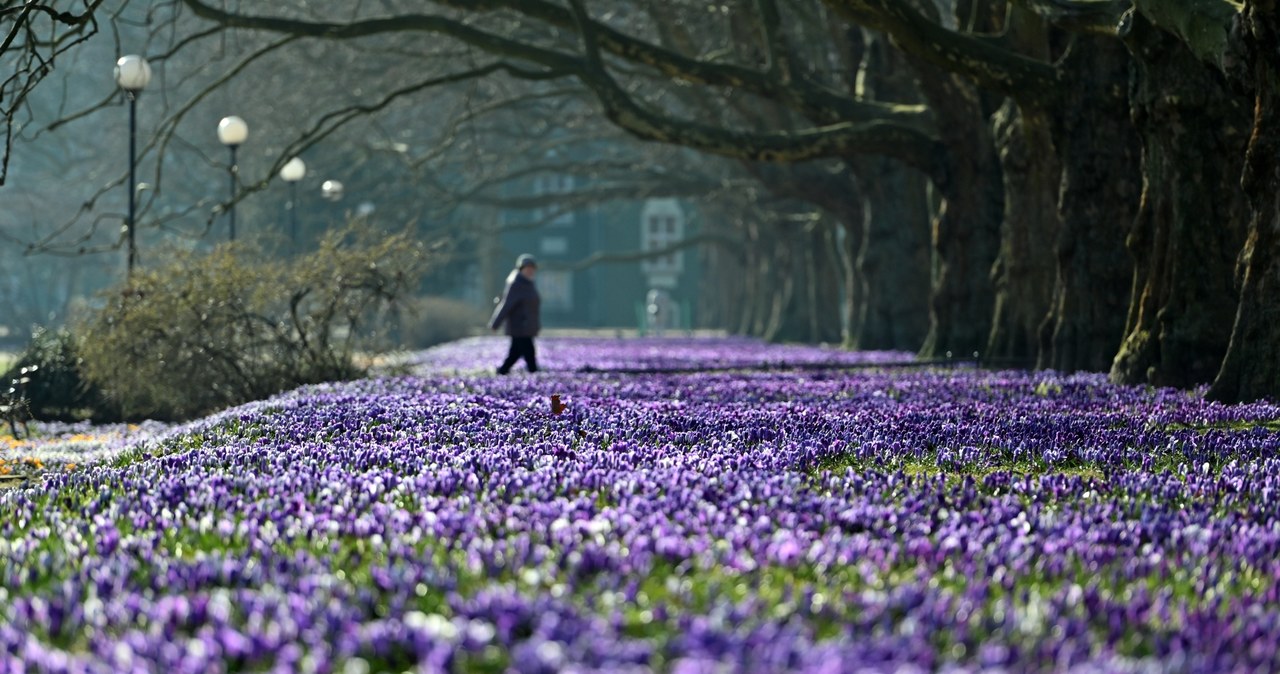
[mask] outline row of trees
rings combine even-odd
[[[1268,323],[1277,310],[1276,278],[1275,13],[1270,3],[1217,0],[959,0],[937,3],[902,0],[760,0],[616,2],[577,0],[438,0],[431,2],[278,2],[267,8],[206,0],[172,0],[149,9],[149,30],[158,67],[198,49],[237,47],[234,69],[201,85],[209,93],[234,89],[243,74],[258,68],[276,93],[298,79],[328,76],[335,95],[314,97],[308,128],[276,155],[279,162],[353,120],[375,118],[394,135],[426,136],[432,148],[470,147],[467,161],[446,150],[404,157],[419,181],[474,202],[493,197],[491,187],[538,162],[513,160],[489,121],[545,103],[524,126],[607,136],[592,119],[641,139],[682,147],[666,180],[651,181],[640,159],[590,169],[598,175],[621,169],[649,190],[679,193],[691,184],[754,186],[706,191],[708,241],[721,241],[725,272],[743,276],[745,309],[722,319],[742,330],[828,339],[844,323],[851,347],[919,349],[923,356],[978,353],[991,362],[1014,361],[1067,370],[1110,371],[1115,381],[1183,386],[1213,382],[1209,395],[1228,401],[1280,395],[1280,336]],[[317,69],[298,71],[298,53],[312,54]],[[350,77],[333,79],[331,64],[344,64]]]

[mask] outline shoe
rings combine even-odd
[[[496,370],[496,374],[505,376],[505,375],[509,374],[509,370],[505,370],[501,368],[497,368]]]

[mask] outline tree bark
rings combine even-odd
[[[1225,402],[1239,402],[1267,398],[1280,402],[1280,286],[1280,160],[1280,103],[1277,92],[1280,85],[1280,38],[1277,34],[1277,13],[1274,0],[1248,2],[1243,14],[1238,35],[1249,58],[1255,99],[1253,127],[1246,154],[1242,185],[1252,209],[1247,239],[1240,258],[1242,277],[1239,303],[1227,352],[1216,378],[1208,393],[1209,398]]]
[[[917,172],[896,162],[882,158],[866,157],[855,162],[859,175],[867,177],[860,180],[860,190],[866,203],[861,242],[856,243],[856,296],[861,299],[850,322],[850,347],[857,349],[919,350],[929,329],[930,271],[931,253],[929,235],[930,219],[924,178]]]
[[[787,310],[795,298],[797,282],[794,255],[794,246],[782,237],[774,237],[778,244],[770,250],[767,257],[769,273],[764,277],[769,291],[769,302],[765,312],[766,318],[760,334],[766,341],[779,341],[784,337],[783,332]]]
[[[1060,226],[1057,204],[1061,180],[1061,166],[1052,137],[1049,110],[1055,107],[1051,98],[1035,102],[1007,99],[995,103],[992,125],[1003,180],[1004,204],[999,256],[990,273],[995,295],[992,326],[983,355],[985,361],[1031,366],[1036,362],[1039,348],[1039,328],[1050,309],[1054,284],[1053,250]],[[1052,30],[1043,19],[1024,9],[1001,2],[973,1],[967,9],[975,29],[995,33],[1003,27],[1009,46],[1024,55],[1047,62],[1052,60]]]
[[[1114,39],[1077,35],[1060,62],[1075,96],[1064,104],[1055,118],[1054,140],[1061,159],[1063,174],[1059,207],[1061,227],[1056,246],[1056,277],[1051,311],[1040,329],[1041,344],[1037,367],[1066,371],[1106,372],[1110,367],[1123,337],[1133,275],[1133,259],[1124,248],[1125,235],[1135,220],[1141,189],[1140,148],[1129,112],[1128,85],[1131,63],[1127,49]]]
[[[824,220],[802,226],[787,222],[778,224],[776,244],[766,251],[773,262],[774,270],[768,285],[777,291],[772,297],[769,322],[763,335],[770,341],[838,343],[840,338],[840,318],[838,312],[831,310],[839,306],[838,293],[841,283],[837,269],[830,256],[824,253],[825,230],[830,228],[830,220]]]
[[[847,345],[859,349],[919,350],[929,329],[930,265],[930,218],[925,177],[909,167],[884,157],[865,156],[850,160],[865,206],[857,240],[848,242],[855,255],[856,270],[850,295],[860,299],[850,315]],[[923,99],[905,56],[879,34],[863,32],[863,61],[859,79],[859,92],[862,96],[915,103]]]
[[[821,307],[824,312],[824,332],[830,331],[828,336],[824,336],[823,341],[834,344],[845,344],[847,336],[845,329],[844,299],[849,280],[853,273],[852,260],[846,257],[843,243],[841,239],[845,229],[843,223],[830,219],[824,228],[818,254],[824,258],[831,269],[836,282],[819,288],[821,296]]]
[[[1000,93],[1012,81],[1004,78],[1020,67],[1004,72],[1004,66],[1013,64],[1028,65],[1040,74],[1053,69],[1000,48],[1001,58],[990,60],[994,53],[968,36],[944,30],[939,24],[920,15],[908,3],[853,0],[830,3],[849,14],[867,14],[864,18],[891,35],[895,43],[902,48],[917,78],[920,93],[935,115],[938,136],[946,150],[938,156],[940,169],[929,175],[942,201],[932,217],[932,280],[930,300],[930,328],[919,353],[926,358],[978,356],[985,347],[992,326],[994,294],[989,275],[998,252],[1004,197],[1000,169],[988,120],[994,111],[987,93],[976,82]],[[1021,71],[1019,89],[1036,90],[1050,81],[1028,71]],[[877,22],[890,16],[897,17],[882,26]],[[922,3],[921,8],[933,12],[931,3]],[[933,36],[921,42],[921,30]]]
[[[841,261],[846,265],[847,271],[844,277],[842,315],[844,325],[843,344],[846,348],[853,349],[859,348],[855,338],[860,330],[861,310],[865,292],[857,263],[858,256],[862,246],[861,223],[854,229],[842,221],[837,241],[840,247]],[[862,207],[861,199],[858,206]]]
[[[742,307],[744,298],[748,250],[745,246],[731,251],[718,246],[702,247],[699,253],[702,264],[702,281],[699,285],[697,317],[700,328],[718,328],[737,333],[741,332]],[[741,223],[736,221],[723,200],[717,199],[704,217],[703,232],[709,236],[725,237],[741,241],[747,238]]]
[[[919,354],[922,358],[969,357],[985,348],[991,325],[994,299],[989,273],[997,254],[1003,205],[1003,193],[998,162],[978,91],[974,86],[954,76],[940,73],[926,65],[918,66],[922,89],[938,117],[938,127],[946,149],[944,174],[933,179],[945,201],[932,220],[933,273],[930,300],[930,328]]]
[[[824,218],[811,233],[808,251],[813,259],[812,266],[816,271],[812,288],[812,342],[840,344],[842,336],[842,322],[838,309],[840,305],[840,290],[844,282],[844,274],[837,255],[833,254],[836,249],[835,233],[836,225],[833,221]]]
[[[818,164],[774,165],[747,162],[742,165],[775,196],[794,199],[818,206],[829,216],[842,224],[846,231],[862,233],[863,203],[852,174],[847,165]],[[860,297],[846,296],[843,309],[839,298],[842,286],[847,285],[846,275],[841,273],[838,265],[830,265],[827,256],[803,248],[795,255],[814,260],[812,268],[799,268],[797,272],[805,275],[805,294],[820,304],[814,312],[796,314],[793,319],[810,325],[810,335],[788,332],[785,337],[809,341],[840,341],[841,311],[860,311]],[[803,237],[804,244],[819,251],[826,248],[825,239],[819,231]],[[795,237],[781,230],[778,235],[791,246]],[[855,302],[851,310],[849,302]]]
[[[1262,208],[1254,213],[1249,235],[1241,257],[1244,275],[1234,326],[1226,355],[1207,398],[1230,403],[1266,399],[1280,401],[1280,311],[1280,230],[1274,214],[1280,207],[1280,187],[1273,173],[1266,181],[1272,185],[1263,193],[1260,189],[1258,205]]]
[[[755,329],[757,308],[760,303],[760,298],[764,293],[760,283],[762,263],[760,259],[761,241],[759,224],[752,218],[743,223],[744,235],[747,241],[742,267],[741,286],[743,291],[736,306],[738,327],[735,333],[745,335],[758,335],[759,331]]]
[[[1051,138],[1048,118],[1044,113],[1017,106],[1007,99],[993,120],[1004,184],[1005,206],[1001,231],[1000,254],[991,272],[995,295],[993,319],[983,358],[992,362],[1035,363],[1039,346],[1039,329],[1051,307],[1054,284],[1054,243],[1061,229],[1057,207],[1061,170]]]
[[[1220,74],[1199,62],[1177,38],[1156,28],[1139,14],[1134,17],[1126,41],[1137,65],[1131,97],[1131,111],[1142,140],[1144,188],[1137,218],[1126,242],[1135,259],[1133,290],[1123,342],[1111,369],[1112,381],[1188,388],[1212,380],[1220,368],[1229,342],[1238,294],[1233,282],[1233,266],[1245,238],[1248,206],[1238,180],[1249,125],[1242,97],[1228,91]]]

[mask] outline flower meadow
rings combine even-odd
[[[90,465],[116,456],[133,444],[168,430],[169,425],[160,423],[91,425],[87,422],[68,423],[56,422],[35,422],[19,426],[20,437],[0,434],[0,476],[21,474],[26,467],[28,473],[33,469],[40,471],[46,468],[58,470],[72,470],[79,465]]]
[[[775,345],[747,337],[672,337],[641,339],[568,338],[539,339],[538,359],[541,367],[554,371],[588,373],[599,371],[623,373],[688,373],[749,368],[762,369],[859,368],[879,365],[899,365],[914,361],[912,354],[892,351],[871,351],[857,352],[801,345]],[[492,371],[507,353],[508,341],[488,337],[479,337],[461,340],[409,355],[404,364],[418,371],[463,374]]]
[[[475,340],[420,355],[416,374],[308,387],[140,438],[109,456],[0,492],[0,671],[630,672],[1079,671],[1260,671],[1280,669],[1280,407],[1266,403],[1222,407],[1188,392],[1112,386],[1101,376],[932,368],[858,367],[858,354],[722,340],[581,340],[540,340],[546,373],[487,375],[502,340]],[[681,362],[683,355],[740,368],[710,372],[636,372],[637,364]],[[593,355],[593,372],[572,371],[570,357]],[[833,369],[787,370],[778,363],[823,363]],[[887,354],[868,354],[862,365],[891,362]]]

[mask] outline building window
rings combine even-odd
[[[543,308],[549,311],[569,311],[573,310],[572,272],[564,270],[543,270],[538,273],[536,281],[541,302]]]
[[[564,200],[553,198],[548,198],[546,204],[532,209],[533,222],[561,226],[571,225],[574,221],[574,212]],[[551,197],[570,194],[573,189],[574,181],[572,176],[560,174],[548,174],[536,176],[533,181],[532,189],[535,197]]]
[[[545,237],[540,240],[540,252],[544,254],[553,255],[558,255],[568,253],[568,242],[566,237]]]
[[[644,215],[641,225],[642,249],[646,251],[661,251],[677,244],[683,239],[683,223],[674,202],[665,203],[652,201],[646,210],[653,209]],[[643,260],[641,266],[643,271],[648,274],[679,274],[682,269],[682,257],[679,251],[667,253]]]

